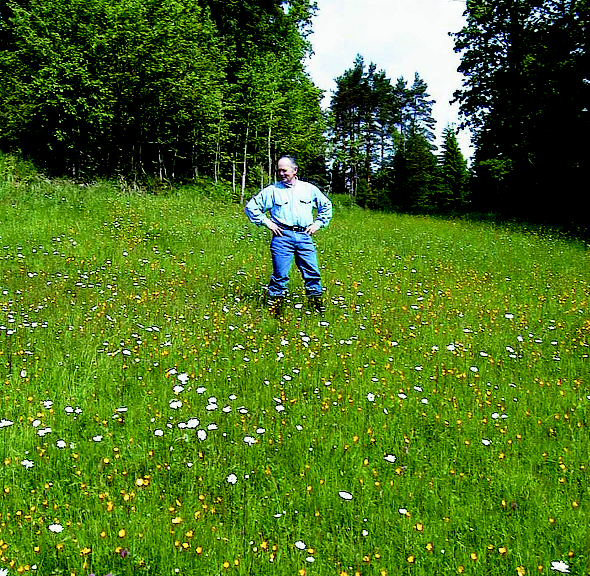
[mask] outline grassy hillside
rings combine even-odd
[[[589,333],[590,261],[587,246],[541,234],[454,221],[381,214],[337,206],[333,223],[316,237],[328,299],[324,318],[307,311],[300,278],[294,270],[291,299],[283,319],[272,318],[260,300],[270,272],[267,232],[249,225],[239,206],[205,198],[192,188],[161,196],[118,193],[104,184],[88,188],[47,181],[3,158],[0,188],[0,482],[3,487],[0,515],[0,569],[41,574],[230,574],[317,575],[548,574],[555,568],[587,575],[589,568]]]

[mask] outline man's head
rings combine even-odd
[[[281,181],[287,184],[292,184],[296,178],[298,167],[295,158],[288,156],[284,156],[279,159],[278,164],[278,171],[279,177]]]

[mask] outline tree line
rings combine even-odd
[[[328,154],[332,189],[346,191],[359,204],[373,208],[391,208],[415,211],[445,211],[463,209],[467,201],[469,178],[467,164],[459,148],[453,127],[445,127],[440,153],[436,153],[432,104],[426,83],[417,72],[411,85],[401,76],[394,84],[373,62],[366,66],[362,56],[358,55],[352,67],[337,78],[328,116],[327,133]]]
[[[464,76],[463,86],[455,95],[466,125],[474,135],[474,165],[473,200],[480,207],[518,216],[570,220],[586,223],[582,207],[586,190],[585,164],[589,155],[588,129],[590,125],[590,52],[589,48],[590,2],[586,0],[466,0],[466,26],[455,35],[455,48],[462,56],[459,70]]]
[[[588,148],[589,55],[588,46],[589,0],[466,0],[466,27],[453,34],[464,80],[456,95],[464,125],[472,130],[475,154],[469,170],[457,144],[454,127],[446,126],[439,150],[434,145],[434,119],[427,85],[417,72],[411,83],[402,77],[394,81],[360,56],[338,77],[328,112],[320,110],[321,90],[314,86],[304,67],[312,48],[308,40],[317,5],[311,0],[0,0],[0,149],[16,151],[36,161],[42,168],[77,178],[116,177],[133,180],[184,181],[203,176],[232,183],[238,199],[273,179],[277,158],[285,152],[297,154],[304,173],[336,193],[345,193],[364,206],[426,211],[473,209],[519,215],[577,215],[585,186],[581,175]]]
[[[319,105],[320,93],[305,72],[303,63],[311,48],[307,40],[315,5],[309,0],[156,0],[0,0],[0,146],[5,150],[17,150],[45,168],[80,178],[97,176],[180,180],[204,175],[233,182],[243,196],[247,179],[252,183],[270,180],[278,153],[295,149],[309,167],[323,162],[323,116]]]

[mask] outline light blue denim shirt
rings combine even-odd
[[[271,219],[279,225],[306,227],[314,222],[321,228],[328,225],[332,217],[332,204],[328,197],[321,192],[317,187],[309,183],[297,179],[291,187],[281,182],[268,186],[262,190],[247,203],[245,210],[248,217],[253,223],[259,226],[268,224]],[[317,208],[317,214],[314,221],[313,208]],[[270,212],[270,220],[264,213],[268,211]]]

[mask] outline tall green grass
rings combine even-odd
[[[589,259],[587,246],[542,234],[481,224],[377,213],[336,205],[334,222],[316,238],[326,291],[325,316],[308,311],[297,270],[293,271],[290,300],[282,320],[272,317],[263,305],[262,293],[271,271],[267,233],[248,224],[240,206],[184,189],[162,195],[124,194],[105,184],[82,187],[16,175],[3,158],[0,212],[0,374],[2,379],[0,445],[0,566],[11,573],[64,574],[414,574],[550,574],[552,562],[565,562],[572,574],[588,574],[588,409]]]

